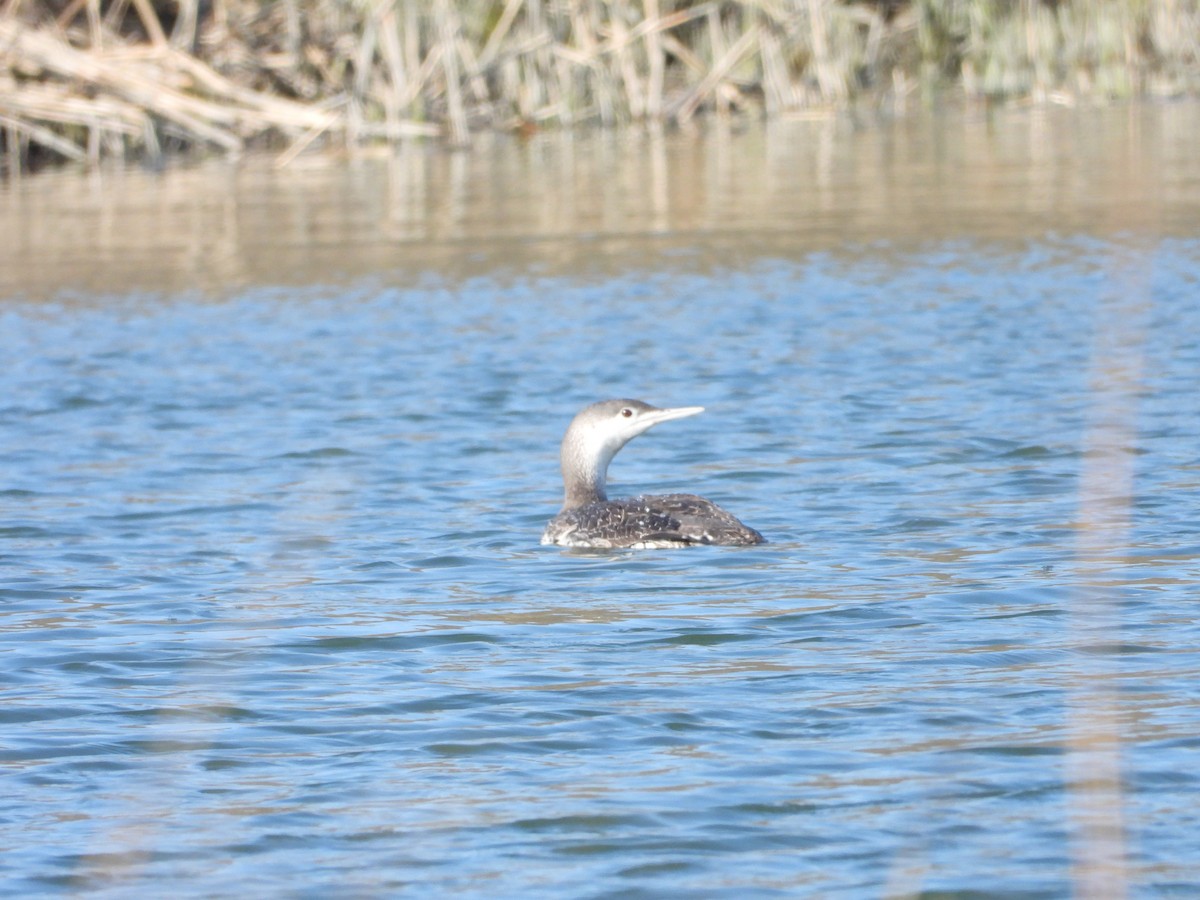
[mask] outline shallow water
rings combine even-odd
[[[784,131],[663,136],[639,180],[631,165],[652,138],[558,137],[445,158],[431,153],[275,172],[259,161],[178,172],[33,179],[0,195],[6,226],[39,237],[8,259],[0,318],[0,612],[4,678],[0,882],[6,893],[129,896],[168,886],[180,898],[238,895],[745,896],[1193,896],[1200,887],[1197,836],[1200,523],[1197,518],[1200,345],[1200,164],[1191,148],[1197,109],[1181,106],[894,123],[792,122]],[[769,536],[764,548],[580,553],[537,545],[558,501],[557,440],[578,406],[610,394],[708,410],[641,436],[614,461],[612,492],[697,490]],[[72,182],[93,199],[63,233]],[[158,235],[143,214],[152,201],[162,210]]]

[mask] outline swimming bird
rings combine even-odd
[[[570,423],[561,446],[561,464],[565,495],[562,509],[548,524],[540,542],[582,548],[645,548],[678,547],[696,544],[749,545],[765,542],[763,536],[712,502],[691,493],[643,496],[610,501],[606,494],[606,475],[609,462],[628,441],[660,423],[701,413],[704,407],[658,408],[638,400],[616,399],[593,403],[578,413]]]

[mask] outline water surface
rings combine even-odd
[[[1197,857],[1200,631],[1197,623],[1200,327],[1196,108],[1184,105],[871,122],[821,121],[704,134],[547,136],[450,156],[412,147],[394,157],[276,170],[260,159],[157,174],[50,175],[0,193],[5,257],[0,275],[0,621],[4,677],[0,882],[13,895],[129,896],[169,886],[181,898],[233,895],[748,896],[1192,896],[1200,887]],[[768,535],[764,548],[575,553],[536,543],[558,502],[557,441],[576,408],[603,395],[708,409],[635,440],[612,465],[613,492],[697,490]]]

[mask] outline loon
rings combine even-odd
[[[561,463],[565,494],[562,510],[548,523],[540,543],[580,548],[654,548],[681,547],[695,544],[748,545],[763,543],[764,537],[709,500],[690,494],[670,494],[609,501],[606,495],[606,471],[611,460],[628,441],[659,423],[698,414],[704,407],[658,408],[637,400],[616,399],[592,403],[577,414],[569,425],[561,445]]]

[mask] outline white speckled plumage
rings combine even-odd
[[[652,495],[609,501],[606,494],[606,473],[609,462],[628,441],[657,424],[702,412],[702,407],[660,409],[637,400],[607,400],[587,406],[573,420],[564,437],[561,452],[564,493],[563,510],[549,522],[542,537],[542,543],[584,548],[640,548],[677,547],[698,544],[747,545],[764,542],[762,535],[710,501],[691,494]]]

